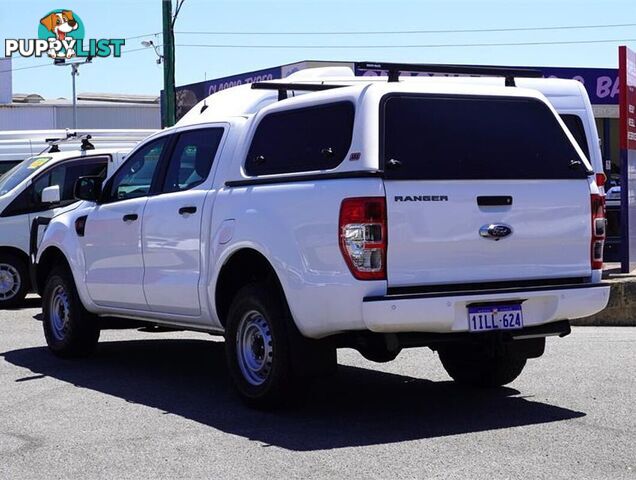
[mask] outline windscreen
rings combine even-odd
[[[6,194],[35,172],[41,167],[50,161],[52,157],[33,157],[24,160],[15,166],[1,177],[0,178],[0,195]]]
[[[463,96],[395,94],[385,97],[381,104],[381,150],[387,179],[459,180],[480,179],[584,179],[588,173],[586,165],[550,109],[541,101],[531,98],[480,96]]]

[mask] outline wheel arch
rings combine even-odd
[[[244,286],[250,283],[258,281],[268,281],[278,292],[282,300],[286,302],[285,293],[279,278],[273,266],[263,254],[253,248],[245,247],[234,252],[223,265],[217,279],[214,290],[214,303],[219,321],[224,328],[226,324],[226,318],[232,301],[237,292]]]
[[[62,250],[55,246],[48,246],[39,257],[38,263],[36,264],[35,273],[34,285],[38,294],[41,294],[43,288],[47,277],[54,266],[60,264],[64,266],[72,273],[72,270],[69,262]]]
[[[26,252],[19,248],[10,246],[0,246],[0,254],[9,254],[18,257],[25,262],[25,266],[29,264],[29,256]]]

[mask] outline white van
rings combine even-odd
[[[98,129],[80,130],[57,129],[53,130],[4,131],[0,133],[0,175],[5,173],[27,157],[32,157],[49,147],[54,139],[58,139],[57,149],[61,151],[74,151],[79,150],[82,139],[87,135],[91,135],[91,143],[98,149],[117,150],[122,149],[129,150],[143,139],[153,134],[156,130],[146,129]]]
[[[30,233],[33,220],[37,217],[50,218],[77,207],[80,203],[75,199],[73,189],[77,178],[85,176],[101,176],[106,178],[121,164],[128,150],[92,149],[46,153],[25,159],[0,177],[0,308],[12,307],[22,301],[27,293],[32,291],[29,269]]]

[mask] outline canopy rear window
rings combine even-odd
[[[472,179],[584,179],[588,173],[579,154],[550,109],[538,99],[511,97],[390,94],[381,101],[381,153],[385,168],[385,178],[392,179],[462,180]]]
[[[344,159],[351,145],[354,119],[354,104],[348,101],[339,102],[272,113],[263,118],[257,127],[245,164],[246,173],[251,176],[325,170],[336,168]]]

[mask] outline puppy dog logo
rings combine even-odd
[[[74,12],[67,9],[58,9],[49,12],[39,20],[38,29],[38,38],[5,38],[5,57],[10,57],[17,54],[23,57],[34,57],[38,58],[47,55],[59,63],[75,57],[79,59],[84,58],[90,61],[94,58],[121,57],[122,49],[125,45],[125,38],[91,38],[85,39],[85,30],[83,20]]]
[[[83,26],[81,20],[70,10],[55,10],[40,19],[39,36],[40,39],[48,39],[53,37],[65,47],[61,49],[49,48],[48,55],[52,58],[65,58],[69,59],[77,55],[73,47],[77,40],[82,40],[84,36]]]

